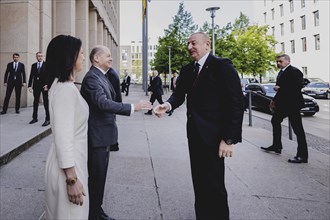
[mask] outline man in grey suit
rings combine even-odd
[[[90,60],[92,64],[91,68],[86,74],[82,82],[81,93],[89,106],[88,135],[88,167],[89,177],[88,181],[89,189],[90,203],[89,220],[103,219],[112,219],[102,210],[103,197],[108,165],[110,146],[117,143],[118,133],[115,117],[116,114],[130,116],[134,111],[138,111],[144,109],[151,109],[152,107],[150,103],[146,101],[141,101],[135,104],[129,104],[116,102],[116,92],[105,74],[111,66],[112,59],[110,51],[106,46],[95,46],[90,53]]]

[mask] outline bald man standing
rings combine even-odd
[[[160,117],[166,112],[173,110],[183,104],[187,96],[187,133],[193,184],[195,195],[195,207],[196,219],[229,219],[229,209],[224,177],[225,173],[224,157],[232,157],[233,145],[241,141],[242,124],[244,108],[244,101],[238,74],[230,60],[225,58],[220,58],[210,54],[210,42],[209,37],[204,33],[198,32],[191,35],[188,41],[188,50],[193,61],[181,68],[180,77],[175,90],[171,96],[164,104],[156,106],[154,110],[157,116]]]
[[[110,146],[116,144],[118,139],[118,131],[115,118],[115,114],[129,116],[135,111],[152,108],[151,103],[147,101],[141,101],[135,104],[129,104],[118,102],[116,102],[116,92],[105,74],[110,69],[112,61],[112,57],[109,49],[104,46],[95,46],[90,53],[90,60],[92,64],[91,68],[86,74],[82,82],[81,93],[89,106],[88,135],[88,167],[89,177],[88,182],[90,202],[89,220],[113,220],[104,211],[102,207],[105,183],[106,179],[109,159]]]

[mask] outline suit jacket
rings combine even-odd
[[[112,68],[111,68],[107,71],[106,75],[112,85],[114,89],[116,94],[115,101],[118,102],[122,102],[122,99],[120,87],[120,80],[118,75],[114,69]]]
[[[81,93],[84,98],[89,106],[88,133],[88,142],[90,147],[100,147],[109,146],[113,144],[117,143],[118,137],[118,131],[115,118],[116,114],[129,116],[131,112],[131,105],[129,104],[119,103],[114,101],[115,97],[115,92],[113,87],[107,78],[100,70],[93,66],[92,66],[85,76],[82,82]]]
[[[41,67],[39,73],[37,67],[37,62],[33,64],[32,63],[30,75],[28,83],[28,87],[32,87],[34,90],[37,89],[41,90],[43,86],[45,86],[47,83],[48,78],[46,72],[46,64],[44,61]]]
[[[280,87],[275,96],[273,100],[274,100],[276,108],[276,109],[280,109],[287,110],[296,109],[300,110],[303,106],[304,104],[304,100],[302,95],[301,90],[303,86],[303,75],[301,71],[295,67],[289,65],[285,70],[278,78],[276,82],[276,85],[280,86]]]
[[[234,143],[241,142],[242,124],[244,109],[244,97],[241,88],[240,80],[236,70],[234,68],[232,62],[228,59],[216,57],[210,54],[206,60],[197,78],[195,78],[194,69],[194,62],[192,62],[182,68],[180,72],[180,79],[177,83],[176,89],[168,100],[171,105],[173,110],[182,104],[187,96],[187,112],[188,120],[194,120],[196,127],[205,143],[217,147],[222,139],[231,139]],[[189,139],[189,126],[187,126],[188,137]]]
[[[161,78],[159,76],[159,75],[157,76],[152,79],[151,78],[149,89],[148,87],[148,91],[150,91],[155,95],[163,95],[163,90]]]
[[[7,64],[7,66],[4,78],[4,83],[13,83],[15,82],[21,84],[26,83],[26,78],[25,67],[23,63],[19,62],[18,61],[18,66],[16,72],[15,69],[13,67],[13,62],[11,62]],[[16,80],[13,79],[16,77]]]
[[[122,84],[126,85],[124,86],[129,86],[130,84],[131,78],[128,74],[127,79],[124,77]]]

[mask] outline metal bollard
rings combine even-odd
[[[249,103],[248,101],[249,113],[249,126],[252,127],[252,91],[249,90],[248,92],[249,96],[248,94]]]

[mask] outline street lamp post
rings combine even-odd
[[[170,83],[171,71],[171,46],[168,46],[169,52],[169,59],[168,63],[169,71],[169,81]],[[170,84],[169,82],[169,86],[170,88]]]
[[[210,7],[206,9],[206,11],[210,11],[211,16],[212,20],[212,50],[214,56],[215,54],[215,46],[214,31],[214,23],[215,11],[220,9],[220,7]]]

